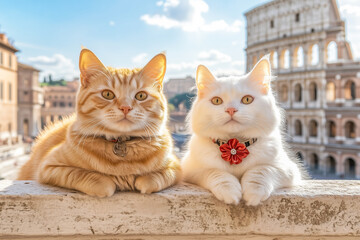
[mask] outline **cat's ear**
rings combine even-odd
[[[269,59],[269,55],[267,55],[262,58],[257,63],[249,74],[249,79],[258,86],[260,87],[263,94],[267,94],[268,93],[270,88],[271,74],[271,67]]]
[[[140,76],[146,80],[152,81],[152,83],[158,83],[156,84],[159,88],[159,91],[162,87],[163,81],[166,70],[166,57],[164,53],[160,53],[151,59],[145,66],[141,71]]]
[[[88,49],[84,48],[83,48],[80,53],[79,62],[79,69],[81,74],[80,79],[81,77],[81,84],[86,87],[89,83],[89,80],[92,75],[97,73],[100,72],[107,72],[106,68],[93,52]]]
[[[196,72],[196,83],[198,91],[200,97],[203,95],[205,90],[209,88],[207,87],[216,81],[216,79],[215,78],[209,70],[208,68],[203,65],[199,65]]]

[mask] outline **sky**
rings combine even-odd
[[[62,78],[69,80],[79,76],[78,65],[78,58],[82,46],[91,49],[106,66],[121,67],[143,67],[154,55],[165,51],[167,56],[167,71],[165,79],[190,75],[194,76],[198,64],[203,64],[207,66],[216,74],[226,73],[243,74],[245,69],[245,33],[246,21],[243,14],[252,8],[270,1],[266,0],[241,1],[237,0],[104,0],[10,0],[0,0],[0,32],[4,32],[13,40],[15,45],[20,51],[17,55],[19,61],[33,66],[41,70],[41,82],[45,75],[52,74],[54,80]],[[360,0],[338,0],[341,16],[346,21],[347,38],[350,42],[355,59],[360,57]]]

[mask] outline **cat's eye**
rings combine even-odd
[[[102,95],[105,99],[110,100],[114,99],[115,95],[112,91],[108,90],[104,90],[103,92],[102,90]]]
[[[219,105],[223,103],[223,100],[219,97],[213,97],[211,100],[211,102],[215,105]]]
[[[138,101],[142,101],[146,99],[148,95],[147,94],[146,92],[142,91],[138,92],[135,96],[135,97]]]
[[[255,98],[249,95],[247,95],[243,97],[241,101],[243,104],[251,104],[253,101],[254,99]]]

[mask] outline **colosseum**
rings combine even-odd
[[[286,111],[286,129],[288,141],[311,172],[325,178],[360,178],[360,63],[353,60],[351,49],[349,44],[346,40],[345,24],[340,15],[336,0],[308,0],[304,1],[292,0],[276,0],[255,8],[245,13],[247,21],[247,45],[246,49],[247,59],[246,68],[248,72],[263,55],[269,54],[273,69],[273,73],[276,77],[272,84],[279,102]]]

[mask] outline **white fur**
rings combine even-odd
[[[251,74],[241,77],[224,78],[206,82],[207,88],[197,91],[203,91],[197,98],[194,103],[189,116],[189,121],[192,131],[192,135],[189,145],[189,149],[182,162],[185,181],[199,185],[211,191],[218,199],[230,204],[238,204],[242,197],[248,205],[257,205],[262,201],[266,200],[275,189],[292,186],[301,182],[302,175],[298,165],[290,159],[283,146],[282,136],[280,128],[281,124],[281,112],[270,89],[267,93],[262,93],[262,85],[254,80],[254,76],[260,77],[253,72],[259,70],[255,68]],[[222,159],[219,147],[211,141],[218,138],[226,140],[233,138],[244,140],[257,137],[258,141],[248,147],[250,153],[239,165],[231,165]],[[235,122],[225,123],[232,118],[224,109],[232,106],[238,110],[234,115]],[[241,103],[241,98],[246,95],[254,96],[254,101],[247,105]],[[211,99],[216,96],[221,97],[224,102],[220,105],[212,104]],[[263,76],[265,80],[267,76]]]

